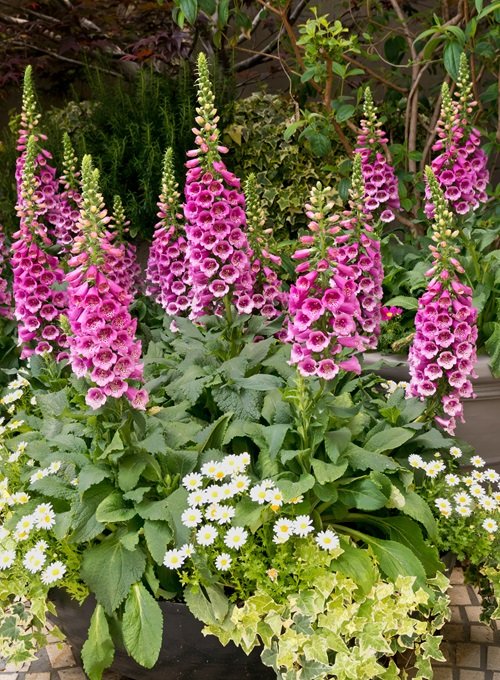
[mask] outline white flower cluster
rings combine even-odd
[[[200,473],[190,473],[184,477],[182,483],[188,492],[188,508],[182,513],[181,520],[184,526],[194,530],[194,542],[166,552],[163,565],[172,569],[180,568],[193,553],[196,546],[207,547],[217,543],[227,549],[238,551],[247,542],[249,535],[247,530],[239,526],[230,526],[236,512],[233,502],[240,499],[242,495],[247,494],[250,500],[260,505],[267,505],[276,512],[284,503],[283,495],[272,480],[264,480],[258,484],[253,485],[246,471],[251,461],[249,453],[227,455],[222,461],[209,461],[202,466]],[[294,518],[280,518],[274,524],[274,542],[278,544],[286,542],[291,536],[306,537],[314,530],[311,517],[304,515],[300,515]],[[333,550],[339,547],[339,537],[330,529],[316,535],[316,541],[320,547],[326,550]],[[228,552],[220,552],[215,561],[215,565],[218,570],[225,571],[230,568],[233,559]],[[300,503],[304,498],[298,497],[291,500],[291,504]]]
[[[389,396],[391,395],[399,388],[406,390],[409,384],[408,382],[404,381],[395,382],[394,380],[388,380],[382,384],[381,382],[381,387],[386,390],[386,395]]]
[[[29,386],[28,380],[19,373],[16,378],[9,383],[7,387],[10,391],[1,398],[0,399],[0,404],[6,406],[9,414],[13,414],[15,407],[15,402],[20,400],[24,396],[24,392],[23,388]]]
[[[475,511],[498,516],[496,520],[493,516],[485,517],[481,525],[487,533],[494,534],[498,529],[500,518],[500,475],[493,469],[482,469],[486,466],[484,459],[476,455],[471,458],[470,462],[474,469],[469,472],[446,473],[438,482],[443,484],[443,497],[435,498],[434,503],[441,515],[448,518],[454,513],[462,517],[470,517]],[[414,454],[409,456],[408,461],[411,467],[424,470],[426,476],[433,479],[437,478],[439,474],[447,469],[445,462],[441,459],[440,454],[436,454],[436,459],[426,463],[421,456]],[[449,453],[452,458],[457,459],[461,458],[463,452],[455,446],[450,448]]]
[[[13,431],[17,429],[23,425],[24,421],[20,420],[10,420],[7,422],[5,422],[5,418],[0,417],[0,437]]]

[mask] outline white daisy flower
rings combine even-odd
[[[500,492],[496,492],[492,494],[492,496],[497,502],[500,506]]]
[[[50,503],[38,505],[33,514],[35,520],[35,524],[38,529],[49,529],[53,527],[55,523],[55,513]]]
[[[223,498],[222,496],[220,487],[216,485],[211,485],[205,489],[204,493],[205,503],[216,503]]]
[[[218,512],[219,504],[217,503],[213,503],[206,507],[204,515],[207,520],[212,521],[216,521],[218,516]]]
[[[37,470],[30,478],[30,482],[31,484],[44,478],[46,475],[43,470]]]
[[[66,567],[63,563],[59,561],[55,561],[49,565],[45,568],[41,575],[41,580],[45,585],[49,585],[61,579],[64,575],[66,571]]]
[[[237,550],[241,548],[246,542],[248,537],[248,532],[244,529],[240,527],[231,527],[227,532],[224,538],[224,542],[227,547],[232,548]]]
[[[249,495],[251,500],[259,504],[264,504],[267,499],[267,493],[268,489],[262,483],[251,487]]]
[[[230,568],[232,561],[231,556],[227,553],[223,552],[216,557],[215,564],[216,568],[220,571],[226,571]]]
[[[189,506],[199,506],[205,504],[205,497],[204,492],[201,488],[197,490],[193,491],[188,495],[187,502]]]
[[[275,535],[274,542],[281,543],[285,542],[293,535],[294,531],[294,521],[287,518],[281,518],[276,521],[273,528]]]
[[[38,540],[34,547],[38,550],[43,552],[47,550],[48,546],[47,542],[44,540]]]
[[[183,477],[182,485],[186,488],[186,490],[190,491],[198,489],[202,486],[202,481],[203,479],[201,474],[193,472]]]
[[[221,485],[220,484],[221,498],[222,500],[226,500],[231,498],[235,496],[235,493],[230,483],[226,483]]]
[[[2,526],[0,528],[0,542],[1,542],[6,538],[9,536],[10,532]]]
[[[460,478],[456,474],[450,473],[445,476],[445,480],[447,485],[451,487],[457,486],[460,482]]]
[[[457,513],[463,517],[469,517],[472,513],[472,509],[470,506],[466,505],[457,505],[455,509]]]
[[[201,471],[202,475],[206,477],[213,478],[219,469],[220,465],[218,461],[211,460],[206,463],[202,466]]]
[[[186,557],[182,550],[176,549],[171,549],[173,550],[168,550],[165,554],[163,562],[164,566],[170,569],[176,569],[181,567],[185,561]]]
[[[455,502],[459,505],[468,505],[471,503],[472,499],[470,495],[466,492],[460,492],[456,494],[453,496]]]
[[[16,531],[23,531],[30,532],[34,526],[35,522],[35,517],[32,515],[26,515],[17,522],[16,527]]]
[[[447,517],[450,516],[452,509],[451,503],[446,499],[442,498],[437,498],[434,502],[440,513]]]
[[[250,478],[245,475],[237,475],[232,478],[231,485],[232,489],[237,493],[242,493],[248,489],[250,485]]]
[[[4,570],[10,568],[14,562],[16,557],[16,554],[14,550],[5,550],[0,552],[0,570]]]
[[[199,545],[205,546],[209,546],[213,544],[218,535],[217,528],[210,524],[206,524],[199,528],[196,534],[196,540]]]
[[[337,535],[334,531],[330,530],[326,530],[318,533],[315,539],[320,548],[327,550],[333,550],[339,547],[339,539]]]
[[[460,448],[455,446],[453,446],[449,449],[449,453],[452,457],[456,458],[460,458],[462,456],[462,452]]]
[[[239,457],[240,461],[243,466],[246,467],[251,463],[251,457],[249,453],[248,452],[244,452],[239,455]]]
[[[53,474],[57,473],[60,469],[62,464],[60,461],[55,461],[50,464],[48,468],[47,468],[49,473]]]
[[[476,456],[472,456],[470,460],[471,464],[475,467],[484,467],[485,463],[484,459],[478,455],[474,455]]]
[[[293,532],[300,537],[304,537],[313,531],[312,520],[308,515],[298,515],[293,524]]]
[[[79,481],[78,478],[73,478],[70,482],[71,485],[75,487],[78,486]]]
[[[472,485],[471,485],[469,489],[469,493],[475,498],[480,498],[485,495],[485,491],[483,487],[476,483]]]
[[[30,531],[23,529],[16,529],[13,534],[13,539],[17,542],[23,541],[28,539],[30,535]]]
[[[270,505],[280,507],[283,503],[283,497],[282,493],[279,489],[275,488],[270,488],[266,494],[266,500]]]
[[[494,533],[498,530],[498,526],[497,522],[493,519],[492,518],[488,518],[483,521],[482,526],[488,533]]]
[[[190,543],[189,544],[185,543],[179,550],[186,558],[190,557],[194,554],[195,550],[194,545]]]
[[[481,471],[479,470],[473,470],[471,473],[471,477],[477,482],[481,481],[483,476]]]
[[[229,524],[235,515],[235,507],[219,505],[217,509],[216,520],[220,525]]]
[[[185,527],[193,528],[202,522],[202,512],[196,507],[190,507],[183,512],[181,516],[181,520]]]
[[[15,463],[20,458],[21,454],[21,452],[16,450],[15,452],[14,452],[8,457],[7,462],[10,463]]]
[[[424,468],[425,463],[424,462],[421,456],[417,454],[411,454],[408,458],[408,464],[412,467],[417,469],[422,468]]]
[[[497,509],[498,505],[497,501],[492,497],[488,496],[484,496],[478,500],[479,505],[484,509],[488,511],[492,511],[496,509]]]
[[[38,550],[36,547],[27,552],[23,560],[23,564],[26,569],[31,573],[36,573],[42,570],[43,567],[46,560],[46,556],[43,551]]]
[[[475,481],[472,476],[468,475],[469,476],[465,476],[462,478],[462,482],[465,486],[470,487],[474,482]]]
[[[445,464],[441,461],[431,461],[431,462],[424,464],[424,469],[427,477],[433,478],[437,477],[439,473],[445,469]]]
[[[241,462],[239,456],[235,454],[231,454],[226,456],[223,461],[223,465],[227,475],[239,474],[242,470]]]
[[[12,500],[15,504],[25,504],[30,500],[30,496],[25,492],[17,492],[11,496]]]
[[[289,503],[294,504],[294,505],[302,503],[303,499],[304,501],[304,497],[303,495],[299,495],[299,496],[294,497],[289,500]]]
[[[482,477],[482,481],[488,481],[494,483],[498,482],[500,478],[500,476],[495,470],[491,469],[488,469],[483,472]]]

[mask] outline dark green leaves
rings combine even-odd
[[[114,656],[114,645],[111,637],[107,620],[103,607],[99,604],[97,604],[91,619],[91,623],[88,633],[88,637],[83,646],[81,654],[85,672],[89,676],[90,680],[101,680],[103,671],[112,664]]]
[[[141,665],[147,668],[152,668],[157,661],[161,647],[163,634],[163,617],[160,607],[157,602],[141,583],[135,583],[130,590],[125,606],[122,624],[123,639],[128,653]]]

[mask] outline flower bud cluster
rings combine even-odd
[[[63,141],[64,152],[63,161],[63,173],[60,179],[62,186],[62,190],[59,195],[59,199],[58,208],[53,220],[54,226],[54,235],[57,242],[62,248],[64,252],[69,253],[74,239],[78,234],[79,211],[81,200],[79,184],[79,173],[77,169],[78,160],[76,156],[68,134],[64,132]]]
[[[248,230],[248,237],[253,254],[252,265],[252,270],[255,276],[253,301],[254,307],[264,318],[271,319],[277,317],[284,311],[287,301],[287,294],[284,290],[278,273],[281,262],[281,258],[272,252],[270,242],[272,235],[272,229],[265,229],[266,215],[259,199],[255,175],[251,173],[245,184],[246,207]]]
[[[435,209],[433,241],[437,244],[431,247],[434,258],[434,265],[427,273],[430,278],[426,291],[420,299],[415,320],[415,335],[409,354],[410,382],[407,394],[424,399],[432,397],[436,414],[436,420],[450,435],[454,433],[457,418],[463,419],[462,399],[473,397],[474,393],[470,377],[474,377],[474,365],[476,361],[477,312],[472,303],[472,290],[461,282],[458,274],[463,273],[463,269],[455,256],[458,250],[449,240],[459,233],[453,230],[453,220],[437,180],[429,167],[425,173]]]
[[[158,215],[160,221],[156,224],[152,244],[150,249],[146,273],[147,285],[146,291],[170,315],[186,315],[190,307],[190,302],[192,294],[188,263],[186,259],[187,242],[181,231],[179,208],[180,195],[174,173],[173,152],[170,147],[165,154],[162,181],[162,191],[159,198],[158,206],[159,210]]]
[[[55,350],[59,359],[66,355],[60,351],[66,345],[66,339],[58,324],[58,317],[66,310],[67,298],[61,286],[64,276],[57,257],[48,253],[43,249],[52,244],[45,226],[40,223],[36,197],[38,185],[38,179],[35,175],[36,141],[32,135],[27,143],[20,188],[20,198],[17,208],[17,213],[20,220],[20,228],[14,235],[11,263],[13,274],[13,287],[15,306],[15,318],[19,321],[18,330],[19,342],[22,346],[21,357],[26,358],[34,353],[41,354]]]
[[[130,316],[129,305],[133,296],[107,277],[107,258],[110,248],[109,243],[103,234],[105,226],[109,221],[98,186],[99,171],[93,168],[90,156],[85,156],[82,165],[82,201],[79,226],[82,235],[75,240],[74,256],[69,263],[77,268],[67,274],[69,301],[67,318],[71,333],[68,339],[70,350],[70,363],[75,374],[80,377],[86,377],[93,383],[86,396],[86,403],[95,410],[103,405],[108,397],[117,398],[125,396],[134,408],[145,410],[149,396],[145,390],[137,387],[143,383],[143,367],[141,361],[141,341],[135,338],[137,321]]]
[[[452,99],[447,83],[443,83],[441,113],[437,129],[438,141],[432,146],[433,150],[442,152],[432,162],[431,166],[446,198],[456,213],[462,215],[476,209],[479,205],[487,200],[486,189],[489,179],[486,154],[480,147],[480,132],[469,123],[476,103],[473,99],[467,59],[462,53],[460,64],[459,75],[455,92],[456,100]],[[430,187],[427,183],[425,213],[430,219],[435,214]]]
[[[186,258],[188,262],[193,295],[191,317],[195,318],[206,313],[220,313],[223,298],[234,303],[240,313],[250,313],[261,297],[254,298],[254,277],[251,267],[252,254],[245,231],[246,226],[245,197],[239,190],[240,182],[226,167],[220,156],[228,150],[219,144],[218,119],[205,55],[200,54],[198,61],[198,102],[196,122],[198,127],[194,128],[196,148],[188,153],[184,211],[186,223],[187,247]]]
[[[393,168],[387,160],[385,154],[380,150],[384,150],[388,140],[385,133],[381,128],[381,124],[377,119],[377,110],[374,104],[370,88],[365,88],[364,117],[361,121],[361,131],[357,138],[356,153],[360,154],[362,161],[362,172],[364,183],[364,205],[367,212],[385,222],[391,222],[395,217],[394,211],[400,209],[400,203],[398,191],[398,182]]]
[[[308,376],[314,375],[326,379],[333,379],[341,368],[345,370],[360,371],[359,361],[353,356],[346,360],[346,355],[356,350],[360,351],[364,348],[363,338],[359,335],[356,320],[360,315],[360,304],[357,296],[358,286],[354,279],[353,268],[338,261],[335,238],[342,228],[337,224],[339,217],[331,214],[334,204],[331,198],[331,187],[323,188],[319,183],[311,190],[310,203],[306,205],[306,213],[310,220],[309,227],[311,233],[299,238],[303,247],[294,253],[293,258],[300,261],[296,268],[299,277],[291,287],[288,302],[289,320],[285,339],[292,344],[290,364],[296,364],[301,375]]]
[[[104,232],[104,239],[107,245],[107,255],[104,265],[104,272],[108,278],[134,297],[138,293],[141,283],[141,270],[136,258],[136,246],[125,239],[124,234],[128,232],[129,223],[126,219],[120,195],[114,196],[112,224],[113,228]]]
[[[7,258],[6,256],[8,249],[6,238],[2,225],[0,223],[0,316],[9,319],[13,318],[12,301],[12,295],[9,286],[9,282],[7,278]]]

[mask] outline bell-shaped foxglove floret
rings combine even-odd
[[[78,165],[78,160],[71,142],[69,135],[65,132],[63,136],[63,147],[64,151],[63,160],[63,172],[61,176],[61,180],[62,190],[59,197],[59,204],[57,213],[54,217],[54,235],[57,242],[65,252],[69,253],[71,249],[74,237],[78,234],[79,211],[81,199],[80,193]]]
[[[8,248],[4,231],[2,225],[0,225],[0,317],[11,319],[13,318],[12,297],[8,275],[8,260],[7,256]]]
[[[122,201],[119,195],[114,195],[112,218],[110,222],[112,228],[107,230],[104,236],[111,248],[108,252],[105,265],[106,269],[104,273],[111,279],[135,298],[141,286],[141,270],[137,261],[136,246],[125,239],[125,235],[129,230],[129,223],[126,219]]]

